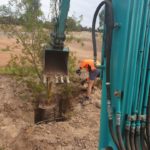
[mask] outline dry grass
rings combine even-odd
[[[66,42],[66,47],[69,47],[70,51],[72,51],[77,58],[77,60],[83,59],[86,58],[86,59],[88,58],[92,59],[93,57],[93,48],[92,44],[91,33],[89,32],[72,32],[68,34],[73,36],[73,40],[71,41]],[[16,43],[16,39],[10,38],[9,39],[6,35],[0,34],[0,67],[6,66],[8,62],[9,62],[11,54],[19,54],[21,51],[21,45],[19,45]],[[99,34],[97,38],[98,53],[99,59],[101,55],[100,51],[101,47],[101,37]],[[9,51],[2,51],[8,47],[9,47]]]
[[[73,32],[68,34],[74,35],[72,36],[75,38],[77,38],[81,41],[79,42],[76,40],[72,40],[71,42],[67,42],[66,44],[75,55],[76,55],[77,59],[81,59],[88,58],[92,59],[93,57],[93,51],[92,40],[92,36],[90,32]],[[101,45],[102,41],[101,43],[101,39],[100,35],[98,35],[97,39],[98,55],[100,59],[100,53]]]

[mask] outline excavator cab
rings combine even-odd
[[[44,73],[46,76],[57,75],[62,75],[64,76],[68,74],[68,64],[69,50],[66,48],[64,48],[64,49],[60,51],[61,50],[56,50],[46,49],[44,53]]]

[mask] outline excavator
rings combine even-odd
[[[91,32],[93,47],[93,57],[94,61],[101,60],[101,64],[100,69],[101,73],[100,77],[102,81],[102,90],[101,109],[99,146],[98,147],[99,150],[150,150],[150,0],[101,0],[93,15],[92,26],[92,34]],[[51,75],[59,82],[63,83],[68,82],[69,84],[68,65],[69,48],[64,48],[66,23],[70,4],[70,0],[59,0],[59,13],[56,22],[55,28],[51,36],[51,46],[45,50],[44,65],[44,76],[48,82]],[[103,43],[101,53],[101,57],[97,56],[96,29],[96,22],[103,7],[105,10],[105,14],[103,36]]]

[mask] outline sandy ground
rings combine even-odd
[[[34,125],[34,110],[30,100],[29,102],[29,98],[23,101],[19,95],[26,93],[30,98],[30,93],[27,88],[23,85],[18,83],[14,78],[7,76],[0,76],[0,121],[1,119],[0,128],[0,150],[98,150],[99,128],[99,120],[100,116],[99,113],[100,109],[95,106],[95,102],[100,101],[100,89],[97,89],[92,95],[93,103],[85,106],[80,105],[80,100],[84,98],[79,92],[76,96],[76,100],[77,102],[73,109],[73,115],[70,120],[63,122],[53,122],[46,124]],[[80,43],[76,42],[66,43],[66,44],[75,55],[76,55],[77,59],[92,58],[93,54],[91,40],[91,33],[73,33],[78,37],[79,37],[83,40],[84,46]],[[0,67],[5,66],[10,59],[11,54],[16,54],[20,53],[20,46],[17,45],[15,40],[7,37],[3,35],[0,35]]]
[[[18,97],[18,93],[23,93],[28,90],[24,88],[25,86],[17,83],[12,77],[0,76],[0,98],[1,102],[0,107],[0,118],[1,122],[0,127],[0,148],[3,150],[97,150],[98,145],[99,129],[99,109],[95,106],[95,102],[100,99],[100,91],[96,90],[92,96],[93,98],[93,103],[85,106],[83,106],[79,103],[76,103],[73,110],[74,115],[72,116],[70,120],[63,122],[53,122],[46,124],[34,125],[34,110],[29,100],[23,101]],[[79,94],[76,99],[78,101],[83,97]]]
[[[74,33],[69,33],[74,37],[80,40],[79,44],[77,41],[73,41],[69,43],[66,43],[66,44],[75,55],[77,58],[77,59],[81,60],[79,59],[93,59],[93,51],[92,40],[92,36],[90,32],[80,32],[76,33],[72,32]],[[100,60],[101,54],[100,56],[101,43],[101,39],[99,34],[99,37],[97,38],[97,42],[98,56]]]
[[[79,32],[75,33],[70,33],[68,34],[73,35],[73,37],[77,39],[70,42],[66,42],[66,47],[69,47],[70,51],[75,55],[78,60],[83,59],[87,59],[85,58],[92,59],[93,59],[93,48],[92,44],[91,33],[89,32]],[[10,59],[12,54],[16,54],[20,53],[20,51],[21,45],[20,47],[17,43],[16,45],[16,40],[12,38],[8,38],[8,37],[2,34],[0,34],[0,67],[7,65]],[[100,54],[101,44],[100,35],[97,39],[98,55],[99,60],[100,58]],[[76,41],[79,39],[79,42]]]
[[[20,49],[21,46],[20,46],[16,44],[16,40],[12,38],[8,38],[7,36],[0,34],[0,67],[7,65],[7,63],[8,63],[10,59],[12,54],[17,54],[21,52]]]

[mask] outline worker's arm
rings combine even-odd
[[[80,75],[81,75],[81,71],[85,66],[86,65],[82,62],[81,62],[79,67],[76,71],[77,74]]]
[[[77,74],[80,75],[81,75],[81,71],[83,68],[84,67],[79,67],[76,71]]]

